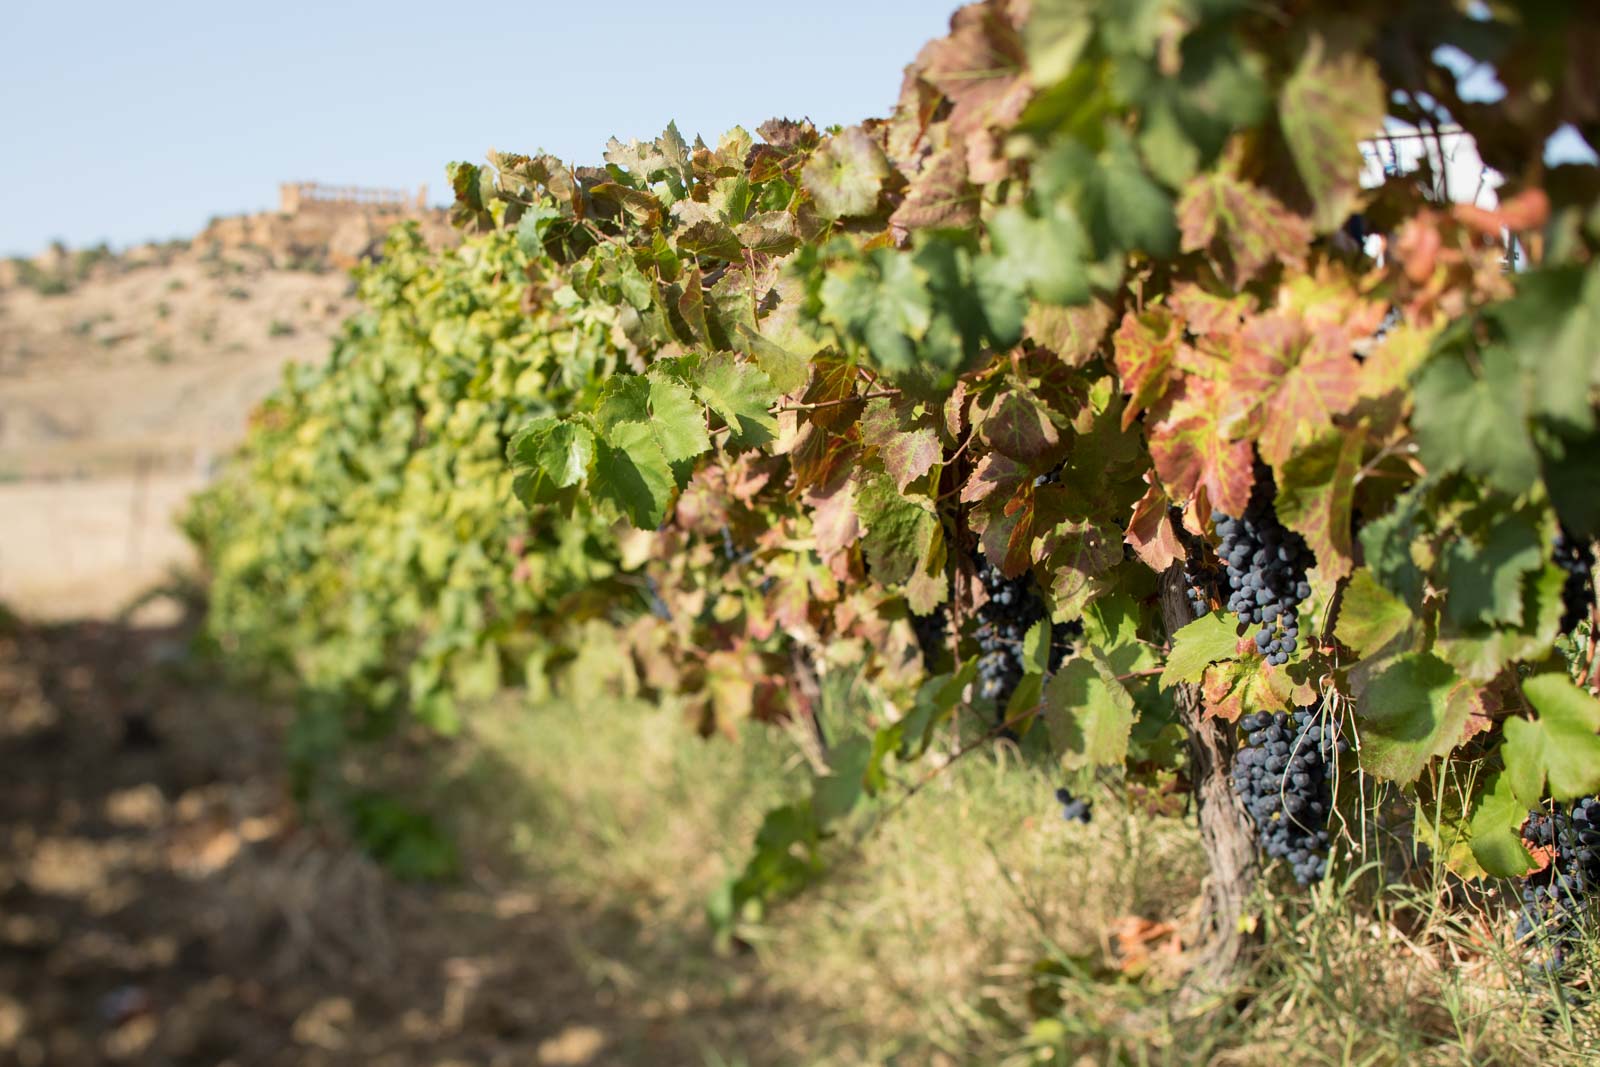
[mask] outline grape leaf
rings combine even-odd
[[[989,222],[989,233],[997,254],[996,275],[1020,290],[1025,290],[1046,304],[1079,305],[1088,302],[1091,294],[1084,262],[1089,256],[1089,240],[1077,218],[1063,207],[1038,218],[1020,207],[1008,206],[996,212]]]
[[[1157,485],[1152,484],[1135,506],[1127,527],[1125,539],[1141,560],[1155,572],[1161,573],[1186,554],[1170,515],[1171,502]]]
[[[1351,337],[1339,326],[1311,326],[1296,314],[1273,311],[1250,320],[1243,329],[1229,387],[1233,400],[1222,421],[1222,429],[1231,436],[1256,435],[1262,458],[1277,468],[1285,463],[1298,445],[1307,444],[1331,429],[1333,417],[1348,412],[1357,400],[1360,365],[1353,356]]]
[[[1339,228],[1350,214],[1359,190],[1359,179],[1364,163],[1360,144],[1378,132],[1387,114],[1386,91],[1374,61],[1350,49],[1330,56],[1324,39],[1313,35],[1294,73],[1280,91],[1279,114],[1282,130],[1302,180],[1314,203],[1312,218],[1318,232],[1325,233]]]
[[[1229,402],[1229,391],[1220,383],[1188,376],[1163,417],[1150,428],[1150,451],[1155,467],[1171,500],[1186,502],[1203,487],[1212,507],[1234,515],[1243,514],[1253,482],[1253,455],[1249,442],[1229,441],[1219,428],[1223,409]]]
[[[1533,868],[1534,861],[1521,840],[1521,828],[1526,821],[1530,804],[1517,798],[1511,786],[1511,775],[1497,772],[1486,780],[1470,821],[1472,855],[1487,873],[1497,877],[1520,877]]]
[[[1415,781],[1431,758],[1448,754],[1463,740],[1471,707],[1471,691],[1449,664],[1430,653],[1407,653],[1396,658],[1372,676],[1359,696],[1358,714],[1361,724],[1363,766],[1379,777],[1406,784]]]
[[[596,451],[589,483],[590,490],[596,498],[611,503],[638,529],[654,529],[663,521],[668,503],[676,486],[675,478],[649,426],[638,422],[622,422],[613,426],[596,441]]]
[[[1021,390],[1009,389],[997,394],[974,412],[974,424],[982,440],[998,452],[1022,462],[1038,461],[1055,449],[1060,442],[1060,433],[1046,409],[1030,394]]]
[[[1124,390],[1130,398],[1122,416],[1122,424],[1125,429],[1134,422],[1140,411],[1155,404],[1166,391],[1175,353],[1183,338],[1183,324],[1167,309],[1153,305],[1140,314],[1129,310],[1114,336],[1114,362]]]
[[[1450,591],[1444,608],[1451,621],[1465,628],[1480,622],[1491,626],[1501,622],[1519,625],[1523,622],[1524,576],[1543,566],[1543,533],[1525,513],[1496,507],[1487,517],[1487,529],[1462,529],[1440,549],[1440,571],[1444,587]]]
[[[1221,613],[1215,612],[1182,626],[1173,636],[1172,645],[1159,680],[1160,688],[1167,689],[1181,682],[1198,683],[1209,664],[1238,658],[1239,639],[1236,625]]]
[[[891,226],[906,230],[926,228],[967,229],[977,222],[981,198],[980,191],[968,181],[964,147],[956,145],[939,150],[912,179],[904,200],[890,217]]]
[[[755,365],[737,360],[728,353],[715,353],[701,359],[693,369],[691,385],[702,401],[729,426],[729,446],[736,449],[759,446],[775,439],[778,424],[768,410],[778,397],[768,377]]]
[[[1552,564],[1523,577],[1523,622],[1515,626],[1459,626],[1447,615],[1441,619],[1436,647],[1440,656],[1451,663],[1465,678],[1486,685],[1513,659],[1535,659],[1549,650],[1558,632],[1562,609],[1563,572]]]
[[[1538,459],[1527,429],[1522,401],[1525,391],[1514,353],[1500,345],[1489,345],[1477,353],[1483,376],[1475,375],[1464,353],[1455,350],[1437,354],[1425,365],[1416,382],[1413,424],[1425,463],[1432,469],[1460,468],[1482,476],[1493,486],[1510,494],[1520,494],[1539,477]]]
[[[1008,498],[1032,482],[1033,476],[1027,467],[1000,452],[993,452],[982,455],[962,489],[959,500],[964,503],[980,502],[997,492]]]
[[[912,418],[905,404],[896,405],[887,398],[876,398],[868,404],[867,412],[860,424],[863,443],[877,451],[878,457],[902,493],[916,480],[926,475],[943,456],[943,448],[936,430],[929,420]]]
[[[802,173],[801,184],[811,195],[820,213],[827,219],[868,215],[876,210],[880,191],[891,170],[888,161],[874,137],[858,125],[844,129],[822,143],[807,162]]]
[[[1363,452],[1364,436],[1359,429],[1348,431],[1333,430],[1294,452],[1277,472],[1278,494],[1273,506],[1284,525],[1302,535],[1328,580],[1336,581],[1349,574],[1353,566],[1352,554],[1351,517],[1355,478]]]
[[[1099,766],[1120,766],[1126,758],[1128,741],[1135,718],[1135,704],[1127,690],[1092,657],[1079,657],[1069,661],[1051,677],[1044,690],[1044,717],[1052,744],[1062,755],[1062,762],[1069,769]]]
[[[1178,239],[1171,196],[1146,173],[1129,137],[1115,126],[1107,126],[1104,151],[1094,156],[1078,140],[1066,140],[1035,163],[1033,173],[1035,196],[1044,204],[1063,197],[1088,234],[1095,260],[1134,249],[1158,257],[1170,256],[1176,249]]]
[[[1111,308],[1102,300],[1092,299],[1087,305],[1068,307],[1033,302],[1029,308],[1023,326],[1023,336],[1038,346],[1053,352],[1068,366],[1081,367],[1097,354],[1111,319]]]
[[[1595,793],[1600,785],[1600,701],[1572,684],[1565,674],[1543,673],[1522,680],[1522,690],[1537,712],[1537,718],[1510,718],[1503,725],[1505,741],[1501,749],[1512,788],[1524,809],[1535,805],[1542,799],[1547,779],[1551,795],[1560,801]]]
[[[1244,287],[1275,261],[1294,268],[1303,268],[1312,233],[1307,220],[1291,212],[1268,192],[1221,172],[1199,174],[1189,181],[1176,208],[1184,252],[1206,251],[1224,266],[1235,289]]]
[[[547,418],[528,424],[514,436],[508,448],[509,457],[513,463],[542,471],[556,486],[564,488],[576,485],[585,475],[594,453],[594,436],[586,427],[570,421]]]
[[[649,427],[669,464],[675,464],[701,454],[710,448],[703,409],[696,403],[693,394],[683,383],[661,374],[645,375],[618,375],[607,380],[596,415],[604,433],[621,421],[639,422]]]
[[[1417,620],[1405,603],[1392,595],[1379,584],[1369,569],[1363,567],[1355,570],[1342,594],[1335,630],[1336,638],[1363,660],[1377,657],[1396,641],[1398,649],[1408,649],[1414,640]]]
[[[1005,175],[1004,159],[1000,158],[997,129],[1005,129],[1017,120],[1034,92],[1025,68],[1026,58],[1016,26],[1003,10],[993,5],[973,4],[958,8],[951,17],[951,33],[926,45],[917,59],[921,79],[936,88],[950,103],[948,122],[951,139],[967,147],[967,167],[975,182],[988,183]]]
[[[856,511],[865,532],[861,543],[877,579],[888,584],[897,584],[908,580],[929,556],[936,539],[942,537],[942,529],[937,516],[930,505],[921,499],[904,497],[887,476],[873,476],[862,479],[856,490]]]
[[[1251,655],[1215,663],[1205,669],[1201,682],[1206,717],[1216,717],[1234,723],[1244,714],[1256,711],[1277,711],[1290,709],[1280,687],[1272,683],[1280,668],[1267,664],[1263,656]]]

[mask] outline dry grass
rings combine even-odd
[[[1588,1011],[1550,990],[1529,992],[1505,943],[1506,923],[1492,894],[1472,908],[1442,906],[1435,891],[1378,879],[1375,866],[1311,893],[1263,891],[1255,913],[1264,948],[1246,985],[1208,1017],[1183,1019],[1172,1016],[1180,934],[1191,920],[1204,869],[1193,828],[1184,821],[1135,814],[1103,795],[1091,826],[1061,823],[1051,799],[1051,776],[1008,757],[964,761],[868,832],[823,884],[738,931],[757,961],[755,969],[711,958],[702,902],[739,863],[765,808],[797,793],[805,773],[793,741],[770,730],[752,729],[736,744],[694,740],[671,708],[519,709],[507,706],[475,717],[477,759],[495,764],[494,818],[526,862],[577,893],[638,916],[641,942],[668,950],[668,971],[596,951],[595,974],[651,996],[668,983],[703,998],[707,1063],[856,1063],[1577,1064],[1597,1062],[1600,1032]],[[795,1006],[752,1032],[713,1024],[718,970]],[[844,836],[866,831],[870,816]]]

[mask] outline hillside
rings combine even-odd
[[[277,384],[286,363],[324,359],[332,336],[357,306],[345,264],[370,251],[391,219],[353,213],[339,225],[301,224],[274,214],[217,220],[194,241],[143,247],[122,255],[54,250],[31,261],[6,261],[0,274],[0,599],[38,618],[63,618],[114,611],[140,589],[188,558],[188,547],[172,528],[172,517],[214,464],[243,434],[251,408]],[[422,220],[432,240],[447,240],[442,220],[429,216]]]

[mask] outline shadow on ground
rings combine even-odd
[[[748,969],[732,964],[713,999],[618,983],[606,962],[628,958],[633,930],[628,916],[597,912],[518,880],[480,874],[453,887],[400,884],[330,831],[302,823],[287,793],[277,738],[282,715],[269,704],[194,676],[186,628],[84,624],[0,628],[0,1047],[0,1061],[29,1065],[138,1064],[697,1064],[720,1061],[705,1046],[744,1047],[734,1062],[774,1062],[777,1051],[754,1046],[765,1018],[785,1008],[764,997]],[[630,975],[665,973],[673,962],[647,960]]]

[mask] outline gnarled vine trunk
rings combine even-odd
[[[1202,926],[1183,1000],[1190,1008],[1203,1008],[1208,1000],[1235,987],[1250,962],[1253,942],[1239,924],[1258,872],[1257,852],[1251,821],[1229,778],[1236,747],[1232,731],[1224,721],[1205,718],[1203,697],[1197,685],[1179,684],[1176,695],[1179,718],[1189,734],[1190,773],[1202,844],[1210,867],[1205,887]],[[1193,618],[1184,587],[1182,563],[1170,567],[1161,580],[1161,611],[1169,634]]]

